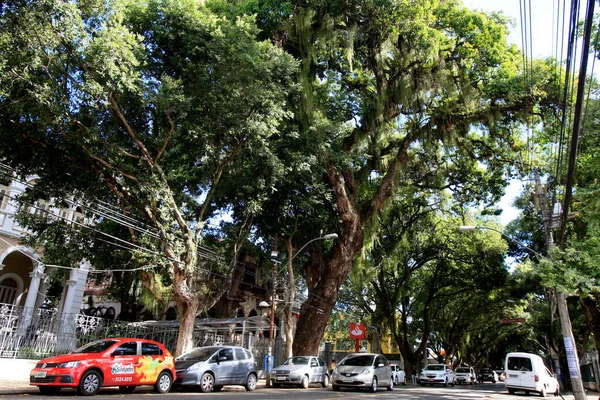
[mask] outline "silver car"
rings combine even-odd
[[[347,356],[337,365],[332,374],[332,386],[334,391],[339,391],[342,387],[361,388],[368,388],[371,392],[376,392],[379,386],[387,387],[388,390],[393,390],[394,384],[391,370],[389,362],[383,355],[370,353],[355,353]]]
[[[256,365],[253,355],[247,350],[241,347],[229,346],[214,346],[210,347],[200,347],[180,356],[175,359],[175,367],[177,376],[174,382],[174,386],[198,386],[202,392],[220,391],[224,385],[242,385],[250,392],[256,388],[258,374],[256,370]]]
[[[312,356],[295,356],[288,359],[281,365],[273,369],[272,374],[272,387],[278,387],[284,384],[292,384],[307,389],[310,383],[319,383],[324,387],[329,386],[329,374],[325,363],[321,358]]]

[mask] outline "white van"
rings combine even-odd
[[[505,384],[509,393],[513,394],[517,391],[524,391],[526,395],[530,392],[538,392],[542,397],[546,397],[547,393],[551,393],[555,395],[559,395],[559,384],[554,374],[547,369],[541,357],[537,355],[529,353],[516,352],[507,354],[505,362],[505,367],[506,377]]]

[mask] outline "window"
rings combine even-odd
[[[519,371],[532,371],[532,366],[531,359],[526,357],[509,357],[507,364],[508,370]]]
[[[227,348],[221,350],[218,355],[218,360],[221,361],[230,361],[234,360],[234,358],[233,349],[229,348]]]
[[[142,342],[142,355],[162,355],[162,352],[159,346],[155,344],[144,342]]]
[[[318,361],[319,366],[325,366],[325,365],[324,361],[320,358],[317,359]]]
[[[4,210],[7,208],[9,200],[9,191],[7,186],[1,185],[0,186],[0,210]]]
[[[243,349],[240,348],[236,348],[235,351],[235,356],[237,360],[244,360],[246,359],[246,355],[243,350]]]
[[[0,284],[0,303],[12,304],[16,297],[18,285],[15,279],[8,278],[1,281]]]
[[[248,359],[251,359],[253,357],[251,352],[245,349],[244,348],[244,352],[245,352]]]
[[[127,342],[122,344],[115,349],[115,351],[121,351],[123,352],[122,356],[132,356],[137,355],[137,342]]]

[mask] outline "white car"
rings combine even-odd
[[[308,388],[310,383],[320,383],[323,388],[329,386],[329,374],[325,363],[320,357],[308,356],[294,356],[285,361],[283,364],[273,369],[271,376],[273,380],[272,384],[274,388],[280,387],[282,385],[294,385],[304,389]]]
[[[458,367],[455,372],[455,383],[459,385],[462,384],[468,384],[472,385],[477,383],[477,375],[472,367]]]
[[[517,391],[523,391],[527,395],[532,392],[537,392],[541,397],[545,397],[549,394],[553,394],[557,397],[560,393],[560,386],[555,374],[549,371],[541,357],[537,355],[529,353],[516,352],[507,354],[505,364],[506,377],[505,384],[509,394],[513,394]]]
[[[392,375],[394,382],[395,386],[400,384],[405,385],[407,384],[405,371],[398,365],[396,364],[390,364],[391,372],[392,370]]]
[[[436,384],[440,384],[444,386],[448,386],[449,385],[454,386],[455,383],[454,378],[454,373],[450,366],[443,364],[429,364],[422,370],[419,377],[420,383],[423,387],[427,384],[433,385]]]

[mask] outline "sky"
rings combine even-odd
[[[505,15],[512,18],[515,24],[508,36],[508,41],[522,48],[520,16],[522,4],[525,4],[527,16],[531,7],[531,45],[531,53],[534,58],[545,58],[554,54],[556,49],[556,33],[553,27],[556,23],[557,18],[555,12],[557,0],[502,0],[498,1],[484,0],[463,0],[463,4],[468,8],[487,12],[500,11]],[[513,202],[522,190],[523,184],[518,180],[512,180],[506,190],[505,194],[500,202],[499,207],[504,210],[500,217],[500,221],[504,226],[519,216],[519,210],[511,206]],[[568,13],[570,5],[567,0],[566,9]],[[565,1],[560,1],[561,7]]]

